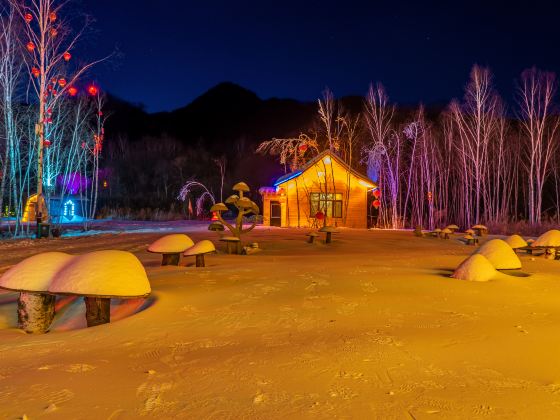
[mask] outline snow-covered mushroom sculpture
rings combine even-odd
[[[55,296],[47,293],[50,284],[57,273],[74,257],[65,253],[57,252],[47,252],[30,257],[22,261],[5,272],[0,279],[0,288],[20,292],[18,300],[18,327],[29,333],[44,333],[48,331],[55,314]]]
[[[480,254],[474,254],[465,260],[459,265],[450,277],[462,280],[483,282],[488,281],[499,275],[499,273],[488,259],[484,256]]]
[[[485,256],[496,269],[500,270],[517,269],[521,268],[521,262],[518,256],[506,242],[500,239],[492,239],[481,246],[475,253]]]
[[[413,232],[416,237],[423,237],[424,235],[423,231],[422,230],[422,226],[418,225],[417,225],[414,230]]]
[[[313,244],[316,237],[319,236],[317,232],[312,231],[312,232],[307,233],[306,236],[308,236],[308,243]]]
[[[466,234],[463,238],[465,241],[467,245],[475,245],[475,239],[472,235],[468,234]]]
[[[504,240],[511,248],[515,250],[521,248],[527,247],[528,245],[526,241],[519,235],[515,234],[511,235],[504,239]]]
[[[546,232],[540,236],[532,243],[531,247],[537,248],[560,247],[560,230],[553,229]]]
[[[446,227],[447,228],[445,228],[441,230],[441,234],[444,240],[445,239],[449,239],[449,235],[453,233],[454,232],[450,229]]]
[[[211,241],[207,240],[202,240],[191,247],[184,252],[184,256],[196,256],[196,267],[205,267],[205,262],[204,258],[205,254],[212,253],[216,252],[215,246]]]
[[[208,230],[211,231],[220,233],[224,231],[225,230],[224,225],[217,221],[214,221],[208,226]]]
[[[118,250],[96,251],[75,257],[60,270],[49,286],[48,291],[54,294],[72,295],[83,296],[85,301],[87,326],[90,327],[110,322],[110,302],[111,298],[125,299],[130,298],[140,298],[147,297],[151,291],[150,284],[143,266],[139,260],[132,253]]]
[[[451,224],[445,227],[453,232],[451,233],[453,233],[459,229],[459,228],[460,227],[455,224]]]
[[[475,232],[477,236],[483,236],[487,234],[488,233],[488,229],[485,225],[479,224],[475,224],[477,225],[472,226],[472,228]]]
[[[433,237],[440,237],[441,235],[442,229],[438,228],[434,229],[431,233]]]
[[[169,265],[179,265],[180,254],[195,244],[190,237],[184,234],[170,234],[158,239],[148,247],[148,252],[162,254],[162,266]]]
[[[332,234],[334,233],[338,233],[338,230],[332,226],[324,226],[319,229],[319,232],[323,232],[326,234],[325,243],[328,244],[332,242]]]
[[[256,226],[257,220],[256,216],[259,214],[259,206],[243,194],[250,192],[250,190],[247,184],[243,182],[239,182],[233,186],[233,190],[237,193],[230,196],[225,200],[225,203],[235,206],[238,211],[234,224],[231,224],[224,220],[222,216],[222,212],[227,211],[228,207],[223,203],[218,203],[211,207],[211,211],[216,212],[219,222],[229,230],[234,238],[240,239],[242,235],[250,231]],[[255,214],[255,218],[250,226],[246,228],[243,227],[243,218],[251,214]],[[231,251],[239,254],[241,246],[239,245],[235,247],[230,247],[228,244],[228,253]],[[224,241],[226,238],[222,238]]]
[[[475,235],[475,231],[472,229],[467,229],[466,231],[465,229],[465,234],[474,235]]]

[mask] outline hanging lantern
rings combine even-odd
[[[381,203],[379,200],[375,200],[372,202],[372,206],[376,209],[378,209],[380,207]]]
[[[43,143],[45,147],[49,147],[52,144],[50,140],[49,139],[45,139]]]
[[[100,110],[98,113],[98,116],[102,116],[103,114],[102,110],[101,112]]]
[[[48,115],[52,114],[52,109],[50,108],[47,109],[47,114],[50,114]]]
[[[93,96],[97,95],[98,93],[98,88],[94,85],[93,84],[88,87],[88,93]]]
[[[298,150],[301,154],[306,153],[304,152],[308,149],[308,145],[306,144],[301,144],[300,146],[299,144]]]
[[[62,88],[66,86],[67,82],[65,78],[60,78],[58,81],[59,86],[62,87]]]
[[[67,51],[63,53],[63,58],[67,63],[71,58],[71,54]]]
[[[55,22],[57,20],[57,16],[56,12],[52,11],[51,13],[50,11],[49,18],[51,22]]]
[[[427,201],[430,202],[432,201],[433,197],[432,192],[428,192],[427,195]]]
[[[52,37],[56,37],[58,34],[58,32],[56,28],[51,28],[50,33],[50,34]]]
[[[31,41],[26,44],[26,47],[29,52],[33,52],[35,48],[35,44]]]
[[[373,196],[377,199],[381,196],[381,193],[379,189],[375,189],[373,192]]]
[[[108,188],[108,182],[105,180],[104,179],[102,186],[103,184],[103,188]]]
[[[28,25],[29,24],[30,24],[33,19],[33,17],[31,13],[27,13],[24,15],[24,19]]]
[[[52,119],[53,118],[49,117],[45,119],[45,123],[49,124],[52,123]]]
[[[32,67],[31,72],[34,77],[39,77],[41,73],[39,69],[35,67]]]
[[[68,88],[68,92],[71,97],[76,96],[76,95],[78,91],[76,87],[72,86]]]
[[[218,221],[219,219],[218,220],[217,214],[216,212],[212,212],[211,222],[212,221]]]

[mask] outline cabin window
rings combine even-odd
[[[342,218],[342,194],[326,193],[310,193],[310,217],[314,218],[317,212],[320,210],[328,217],[335,218]]]

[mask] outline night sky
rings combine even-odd
[[[82,0],[81,7],[95,18],[94,33],[88,36],[86,48],[90,59],[118,50],[119,54],[93,71],[92,75],[103,88],[128,101],[145,104],[148,111],[170,110],[185,105],[220,81],[232,81],[254,91],[262,98],[276,97],[315,100],[327,85],[338,96],[365,93],[370,82],[380,81],[385,85],[392,100],[400,104],[427,103],[446,103],[453,97],[460,96],[474,62],[492,68],[498,90],[511,104],[515,79],[523,69],[534,65],[560,74],[559,26],[558,8],[537,2],[526,2],[522,5],[487,5],[483,2],[439,2],[406,4],[395,0],[378,2],[332,1],[236,1],[228,0],[196,1]]]

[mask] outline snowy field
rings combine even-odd
[[[560,418],[560,262],[522,254],[523,270],[484,284],[451,279],[448,274],[474,249],[454,239],[444,240],[413,237],[412,232],[341,230],[331,245],[305,243],[305,230],[260,228],[248,235],[247,242],[258,242],[263,251],[251,256],[208,255],[206,268],[193,268],[194,260],[182,258],[181,267],[159,267],[160,256],[145,252],[148,244],[170,230],[187,232],[194,240],[211,239],[222,249],[215,234],[206,230],[204,224],[169,223],[139,225],[134,233],[109,233],[38,241],[28,240],[0,242],[0,273],[26,256],[49,250],[77,254],[100,249],[122,249],[135,253],[145,265],[154,292],[148,300],[113,301],[111,324],[85,329],[83,301],[68,296],[57,301],[57,313],[51,332],[44,335],[27,335],[16,329],[16,293],[0,293],[0,418],[133,419],[140,417],[206,419],[365,418],[394,419]]]

